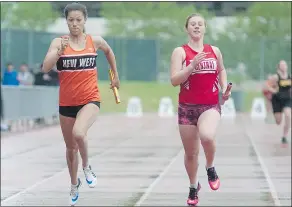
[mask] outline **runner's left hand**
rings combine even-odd
[[[112,90],[115,86],[118,90],[120,86],[120,83],[119,78],[115,77],[111,82],[110,87]]]
[[[226,94],[226,89],[225,89],[222,94],[222,103],[220,104],[224,104],[225,102],[226,101],[230,98],[231,94],[231,90],[227,93]]]

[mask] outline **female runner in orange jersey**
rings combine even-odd
[[[84,5],[77,3],[72,3],[67,5],[64,11],[70,33],[59,38],[55,38],[52,42],[44,60],[42,70],[48,73],[56,63],[59,74],[60,87],[59,98],[59,105],[60,123],[66,147],[66,155],[69,172],[71,179],[70,204],[75,205],[79,197],[79,189],[81,182],[77,175],[78,169],[78,150],[82,159],[82,165],[87,184],[91,187],[95,187],[96,183],[96,177],[92,170],[88,160],[88,145],[86,137],[87,131],[95,121],[100,108],[100,95],[97,81],[96,52],[99,49],[104,52],[111,68],[114,74],[114,78],[111,83],[111,87],[115,87],[119,88],[120,83],[116,66],[115,56],[111,48],[105,40],[99,36],[92,36],[84,32],[84,27],[87,17],[87,10]]]

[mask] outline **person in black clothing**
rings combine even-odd
[[[58,72],[56,70],[52,69],[48,74],[44,73],[41,71],[37,72],[35,75],[35,80],[34,85],[45,86],[58,86],[59,84],[58,76]],[[42,67],[42,63],[40,67],[41,69]]]
[[[284,115],[284,125],[282,141],[283,144],[287,143],[287,137],[290,130],[291,124],[291,100],[292,102],[291,95],[291,75],[289,75],[288,70],[288,66],[286,62],[287,61],[281,60],[278,65],[277,68],[277,73],[272,76],[271,80],[278,86],[277,89],[270,87],[267,89],[273,94],[272,97],[272,106],[275,120],[278,125],[280,125],[282,121],[283,113]]]
[[[7,131],[11,130],[11,126],[7,125],[8,124],[3,123],[4,117],[3,105],[2,92],[0,94],[1,94],[0,99],[1,104],[0,102],[1,106],[0,105],[1,120],[1,131]]]
[[[53,69],[48,73],[43,73],[41,70],[41,69],[43,65],[41,64],[38,71],[35,74],[34,80],[34,85],[39,86],[58,86],[59,84],[58,73],[56,69],[55,68]],[[43,118],[38,118],[34,121],[38,124],[44,124],[44,122],[45,122]]]

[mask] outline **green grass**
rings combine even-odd
[[[244,107],[243,105],[244,112],[249,112],[251,111],[252,103],[253,99],[257,97],[262,97],[262,93],[258,91],[245,91],[244,96]]]
[[[170,84],[165,83],[149,82],[139,82],[121,81],[121,86],[119,92],[121,100],[121,104],[116,104],[112,90],[109,87],[109,82],[105,81],[99,81],[99,88],[101,92],[101,113],[110,113],[108,112],[115,113],[126,112],[126,110],[129,98],[133,96],[138,96],[142,102],[143,112],[158,112],[159,102],[162,96],[166,96],[170,97],[173,101],[174,106],[177,106],[178,95],[179,91],[179,87],[174,87]],[[261,92],[250,91],[246,91],[244,95],[244,104],[243,108],[246,113],[250,111],[253,98],[261,96]]]
[[[156,112],[158,109],[160,98],[164,96],[169,96],[173,101],[173,103],[177,103],[179,87],[174,87],[170,84],[166,84],[154,82],[128,82],[121,81],[121,86],[119,92],[121,100],[121,104],[116,104],[113,93],[111,89],[109,89],[109,82],[99,82],[99,86],[101,93],[101,102],[102,100],[101,109],[101,113],[114,112],[125,112],[127,107],[128,101],[132,96],[137,96],[141,99],[143,110],[143,112]]]

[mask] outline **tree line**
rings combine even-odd
[[[291,2],[253,2],[246,11],[238,13],[231,21],[227,23],[224,30],[219,32],[213,29],[212,25],[208,25],[206,37],[206,41],[211,43],[220,47],[223,53],[227,67],[236,68],[239,62],[244,63],[251,78],[259,78],[259,69],[264,69],[265,73],[274,72],[275,66],[280,59],[286,59],[291,66]],[[214,15],[213,13],[203,9],[199,11],[194,4],[177,4],[174,2],[101,2],[101,14],[108,22],[108,29],[107,36],[134,38],[148,38],[159,39],[161,55],[161,67],[169,62],[171,52],[173,48],[187,42],[184,26],[186,18],[189,14],[195,13],[199,13],[203,15],[209,24]],[[55,22],[57,18],[62,15],[53,9],[52,4],[48,2],[20,2],[16,3],[8,2],[1,2],[1,23],[2,27],[8,26],[38,31],[42,31]]]

